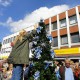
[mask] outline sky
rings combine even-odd
[[[0,0],[0,42],[2,42],[3,37],[7,36],[16,32],[20,30],[30,26],[38,22],[40,22],[38,21],[42,18],[45,19],[49,17],[53,16],[69,9],[78,5],[80,5],[80,0]]]

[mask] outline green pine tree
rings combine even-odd
[[[55,68],[55,64],[54,66],[53,59],[50,53],[52,52],[50,52],[51,48],[51,44],[50,41],[47,37],[46,27],[43,21],[41,20],[39,23],[39,25],[40,29],[39,27],[40,30],[37,29],[37,31],[36,36],[35,34],[33,38],[34,40],[32,41],[37,43],[33,44],[32,51],[34,55],[33,55],[32,59],[33,65],[30,69],[28,77],[29,79],[27,80],[57,80],[55,74],[54,70]],[[37,76],[40,76],[36,79],[34,79],[35,72],[36,72],[39,71],[39,75]],[[41,50],[42,52],[38,54],[39,51],[35,52],[35,51],[37,47],[41,48]],[[51,60],[51,64],[47,65],[48,63],[46,62],[50,62]],[[34,39],[34,38],[38,36],[38,39]],[[53,64],[53,65],[52,67],[52,62]]]

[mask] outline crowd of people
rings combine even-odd
[[[80,63],[79,62],[75,62],[69,59],[65,59],[65,61],[63,61],[60,63],[57,61],[55,61],[56,69],[55,67],[55,72],[58,80],[80,80]]]
[[[0,65],[0,80],[10,80],[12,76],[13,65],[12,64],[4,63],[2,64],[4,65]]]
[[[80,63],[78,62],[73,62],[72,60],[68,59],[64,60],[66,61],[54,61],[55,66],[56,64],[55,73],[56,75],[58,80],[80,80]],[[13,68],[13,65],[11,64],[9,64],[5,62],[3,65],[0,65],[0,80],[11,80]],[[24,65],[23,72],[27,67]],[[25,76],[23,80],[26,80]]]

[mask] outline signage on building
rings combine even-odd
[[[55,54],[55,55],[59,55],[62,54],[60,55],[65,54],[77,54],[75,53],[80,54],[80,47],[77,48],[73,48],[63,49],[54,50]]]

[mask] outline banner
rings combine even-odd
[[[80,54],[80,47],[76,48],[74,48],[62,49],[54,50],[55,54],[55,55],[59,55],[62,54],[60,55],[65,54]]]

